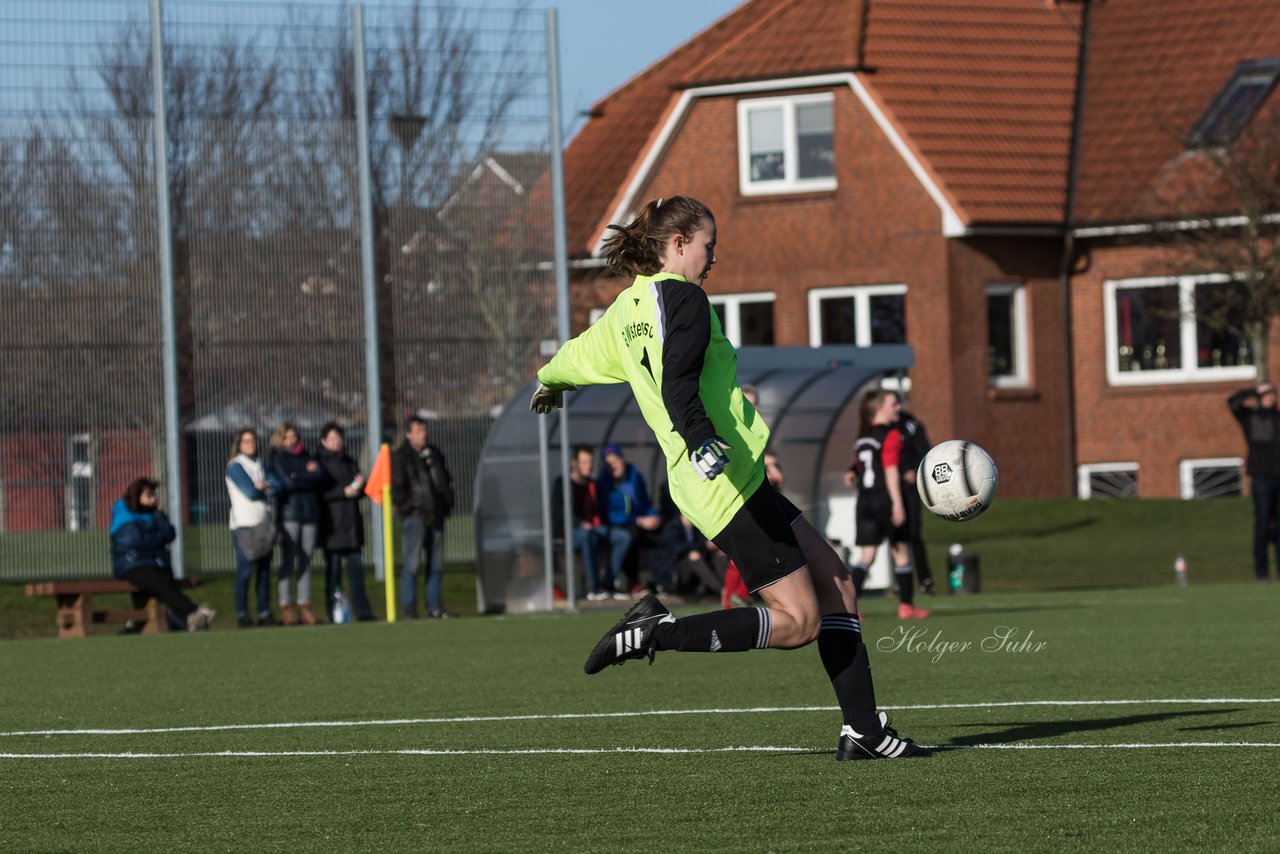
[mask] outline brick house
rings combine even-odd
[[[1122,0],[750,0],[600,101],[565,152],[565,169],[575,328],[582,329],[622,286],[597,257],[604,231],[648,198],[683,193],[703,199],[717,214],[720,262],[705,285],[730,339],[741,344],[910,343],[916,348],[908,402],[937,439],[961,435],[983,444],[1001,464],[1003,495],[1025,497],[1118,493],[1176,497],[1187,483],[1236,485],[1243,444],[1223,402],[1229,392],[1255,378],[1244,352],[1172,368],[1172,346],[1149,354],[1133,339],[1148,294],[1162,297],[1199,284],[1166,264],[1167,251],[1132,226],[1149,222],[1150,187],[1186,152],[1185,138],[1167,133],[1170,116],[1203,117],[1217,99],[1229,97],[1238,62],[1280,56],[1280,14],[1271,0],[1141,2]],[[1253,103],[1264,101],[1276,81],[1273,74]]]

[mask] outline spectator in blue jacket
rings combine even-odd
[[[630,592],[639,589],[638,579],[624,580],[623,569],[640,530],[654,532],[660,527],[661,519],[650,499],[644,477],[633,465],[626,461],[618,445],[606,445],[602,452],[604,462],[596,483],[607,540],[610,548],[610,582],[616,598],[627,598]]]
[[[315,625],[317,620],[311,609],[311,560],[317,541],[319,517],[319,494],[325,484],[325,475],[317,459],[308,452],[295,425],[285,422],[278,428],[273,438],[278,441],[272,457],[272,468],[279,484],[281,547],[281,565],[277,591],[284,625],[292,625],[299,621],[306,625]],[[296,618],[292,606],[291,585],[295,578],[298,610]]]
[[[143,607],[150,595],[155,595],[192,631],[207,629],[216,613],[205,605],[196,605],[179,588],[174,579],[168,545],[175,539],[175,530],[160,506],[156,491],[157,483],[147,478],[138,478],[129,484],[124,494],[112,507],[110,530],[111,557],[114,576],[134,584],[141,592],[134,594],[134,607]],[[132,623],[125,631],[137,630]]]

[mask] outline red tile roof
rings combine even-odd
[[[1076,221],[1106,223],[1148,219],[1152,214],[1153,199],[1163,194],[1161,185],[1190,168],[1185,162],[1187,134],[1229,80],[1239,60],[1280,56],[1280,4],[1273,0],[1162,0],[1157,11],[1147,0],[1109,0],[1096,4],[1092,16],[1089,67],[1086,80]]]
[[[966,223],[1060,223],[1064,210],[1078,47],[1079,8],[1075,4],[1054,6],[1042,0],[871,0],[866,26],[864,63],[876,71],[867,78],[868,88],[883,101],[892,119],[939,181]]]
[[[751,0],[603,99],[565,153],[571,253],[589,253],[679,99],[681,89],[728,82],[775,79],[857,69],[868,93],[965,224],[1061,224],[1065,205],[1082,8],[1079,0]],[[1280,55],[1280,18],[1275,0],[1094,0],[1077,219],[1113,222],[1136,216],[1153,179],[1179,154],[1187,126],[1205,110],[1239,59]]]

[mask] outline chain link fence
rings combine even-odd
[[[289,420],[313,448],[322,424],[332,419],[347,428],[348,448],[367,466],[369,441],[396,440],[406,414],[424,415],[455,476],[458,510],[445,541],[447,560],[471,560],[473,481],[485,435],[497,410],[532,373],[541,341],[555,336],[546,17],[529,9],[459,8],[416,2],[362,6],[359,34],[352,5],[56,0],[0,4],[0,433],[0,580],[107,576],[109,508],[131,479],[144,475],[166,481],[165,380],[176,390],[182,507],[167,509],[185,522],[184,555],[187,572],[210,573],[233,568],[224,470],[235,431],[248,425],[266,436]],[[362,61],[367,84],[370,239],[362,231],[356,71]],[[175,369],[165,375],[162,253],[172,258]],[[157,51],[163,71],[164,151],[157,157],[152,71]],[[371,405],[365,328],[370,307],[376,322],[378,397]],[[365,253],[371,253],[374,299],[363,298]]]

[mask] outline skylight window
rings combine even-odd
[[[1270,59],[1243,61],[1238,64],[1231,78],[1192,132],[1191,139],[1193,145],[1227,145],[1235,140],[1267,97],[1280,77],[1280,57]]]

